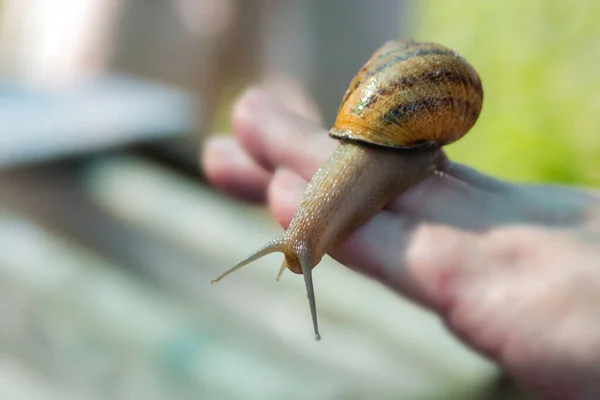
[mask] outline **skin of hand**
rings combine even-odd
[[[380,282],[438,313],[453,332],[468,345],[497,362],[518,381],[548,398],[563,399],[600,398],[600,196],[594,192],[559,186],[528,185],[507,183],[482,174],[468,167],[449,161],[445,167],[388,204],[384,209],[332,250],[329,254],[343,264]],[[228,194],[247,201],[267,203],[279,223],[286,229],[311,177],[333,152],[337,145],[316,122],[290,111],[273,96],[261,89],[251,89],[238,101],[233,113],[234,138],[212,138],[204,147],[201,162],[209,180]]]

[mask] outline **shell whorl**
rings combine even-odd
[[[477,73],[467,61],[455,52],[441,45],[428,43],[390,41],[376,51],[353,79],[343,98],[334,127],[330,131],[331,136],[338,139],[363,142],[387,147],[410,148],[430,144],[442,146],[461,138],[475,123],[482,108],[483,94],[481,82]]]

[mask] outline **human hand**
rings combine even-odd
[[[444,170],[437,172],[396,199],[329,253],[340,262],[375,279],[439,313],[450,329],[469,345],[498,362],[517,379],[548,397],[563,399],[600,397],[600,237],[600,198],[597,194],[566,187],[510,184],[486,176],[465,166],[450,162]],[[207,142],[202,159],[205,172],[214,184],[233,196],[250,201],[266,201],[282,227],[287,227],[310,178],[333,152],[337,145],[318,124],[289,111],[272,97],[258,90],[252,90],[242,97],[234,111],[234,139],[220,138]]]

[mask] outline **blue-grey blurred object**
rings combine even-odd
[[[45,161],[57,157],[89,152],[121,145],[187,135],[198,122],[198,99],[184,91],[168,86],[120,76],[109,76],[58,91],[45,91],[8,83],[0,84],[0,168],[33,162]]]

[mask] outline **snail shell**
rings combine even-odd
[[[439,44],[390,41],[376,51],[355,77],[344,95],[334,127],[329,131],[332,137],[342,140],[357,141],[386,147],[409,148],[431,145],[441,146],[458,140],[474,125],[482,108],[483,92],[480,79],[473,67],[457,53]]]

